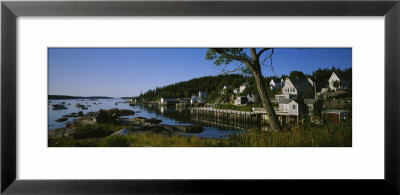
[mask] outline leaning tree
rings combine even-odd
[[[263,78],[261,71],[261,65],[265,65],[266,62],[270,61],[270,66],[272,69],[272,57],[274,52],[274,48],[261,48],[263,49],[250,48],[248,53],[242,48],[211,48],[207,50],[206,57],[207,60],[213,60],[214,64],[218,66],[223,66],[222,70],[226,73],[227,72],[234,72],[241,71],[245,73],[250,73],[254,76],[259,96],[265,110],[272,130],[275,131],[280,131],[281,127],[272,104],[266,90],[266,85]],[[232,69],[228,68],[228,65],[233,64],[236,62],[236,66]]]

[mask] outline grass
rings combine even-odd
[[[295,128],[280,132],[264,132],[254,129],[245,134],[233,135],[226,139],[202,138],[195,136],[185,136],[174,134],[170,135],[148,132],[136,133],[125,136],[111,136],[104,138],[93,138],[81,140],[76,140],[69,138],[65,138],[49,139],[49,146],[54,147],[138,147],[148,146],[155,147],[352,147],[352,130],[351,122],[347,123],[326,125],[322,127],[318,126],[307,126]]]
[[[216,107],[214,108],[219,109],[233,110],[240,111],[252,111],[252,108],[255,107],[261,107],[263,106],[259,104],[243,105],[239,106],[230,104],[218,104],[214,106]]]
[[[90,124],[79,126],[80,127],[76,128],[76,132],[81,132],[94,129],[101,129],[114,132],[117,131],[121,130],[122,129],[127,128],[130,126],[126,126],[115,124],[109,123],[106,123],[102,124]]]

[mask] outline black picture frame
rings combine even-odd
[[[350,193],[395,194],[400,194],[400,180],[399,176],[400,168],[399,158],[400,146],[400,119],[400,108],[398,104],[400,97],[400,38],[400,5],[399,0],[381,0],[377,1],[365,0],[346,0],[336,1],[310,0],[306,1],[302,0],[277,1],[272,0],[250,1],[224,1],[220,0],[212,1],[176,1],[25,1],[1,1],[1,192],[5,194],[149,194],[257,194],[262,193],[297,194],[301,193],[314,194],[346,194]],[[385,16],[385,160],[385,175],[383,180],[16,180],[16,79],[16,36],[17,30],[16,21],[18,16]]]

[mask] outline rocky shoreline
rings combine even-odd
[[[203,132],[204,128],[200,125],[169,125],[161,124],[162,121],[154,118],[135,117],[131,118],[127,118],[125,117],[135,115],[135,111],[124,109],[118,109],[114,108],[107,110],[100,110],[96,112],[90,112],[85,115],[81,112],[68,114],[57,120],[64,121],[69,117],[76,118],[71,122],[67,122],[64,128],[60,128],[49,130],[48,139],[55,138],[87,139],[90,138],[102,138],[110,136],[125,136],[134,133],[147,132],[151,132],[169,135],[180,132],[185,133],[198,133]]]

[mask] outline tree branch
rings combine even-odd
[[[220,55],[225,57],[228,58],[243,62],[243,63],[247,64],[251,64],[251,62],[247,59],[243,57],[230,54],[229,54],[224,51],[222,50],[224,49],[217,48],[213,48],[213,50],[220,54]]]
[[[263,53],[264,52],[273,48],[265,48],[261,50],[260,50],[258,54],[257,53],[257,58],[261,58],[260,57]]]
[[[259,59],[257,54],[256,52],[256,49],[254,48],[250,48],[250,52],[252,57],[253,62],[255,61],[259,61],[257,60]]]

